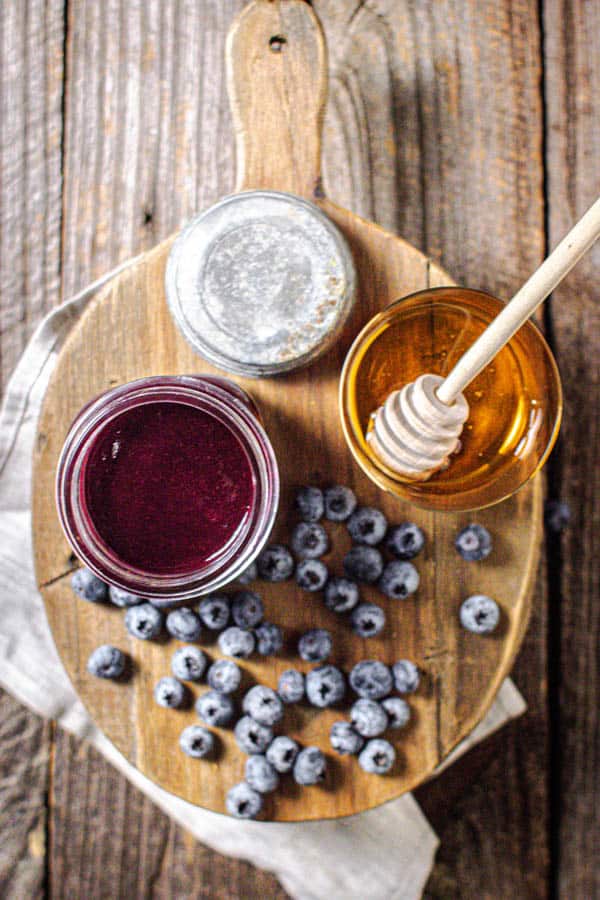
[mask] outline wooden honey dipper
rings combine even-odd
[[[391,470],[406,478],[423,481],[449,464],[450,457],[460,449],[460,434],[469,415],[469,407],[463,391],[499,352],[600,236],[600,197],[569,232],[460,359],[446,377],[428,373],[420,376],[414,381],[391,393],[383,405],[373,413],[371,426],[366,437],[374,454]]]

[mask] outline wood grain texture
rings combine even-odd
[[[372,779],[358,768],[354,759],[331,759],[332,775],[322,791],[300,792],[287,783],[269,804],[267,817],[284,821],[345,816],[376,805],[414,787],[432,773],[449,751],[482,717],[511,666],[529,616],[532,584],[537,565],[541,511],[539,480],[502,505],[477,515],[494,530],[494,559],[479,567],[457,562],[452,538],[472,516],[420,513],[390,495],[382,494],[353,466],[342,435],[337,412],[338,375],[351,340],[366,321],[395,298],[449,278],[434,263],[404,241],[329,202],[320,202],[349,241],[357,269],[359,302],[335,347],[306,369],[278,379],[237,380],[251,393],[261,410],[281,468],[282,498],[274,539],[286,542],[292,526],[293,493],[299,484],[336,480],[353,486],[364,504],[381,506],[392,522],[416,517],[429,536],[430,548],[422,566],[419,596],[402,604],[386,603],[388,629],[367,645],[350,633],[346,622],[324,611],[317,597],[310,604],[295,585],[263,586],[267,617],[283,625],[288,639],[282,659],[246,663],[250,679],[275,686],[280,672],[296,662],[292,637],[315,625],[328,626],[337,638],[332,661],[349,671],[354,663],[370,654],[391,664],[397,658],[412,658],[425,672],[426,687],[413,701],[414,721],[400,745],[398,766],[386,779]],[[230,732],[219,732],[222,750],[217,763],[202,765],[164,747],[176,746],[182,727],[195,721],[194,709],[178,714],[149,707],[153,684],[169,670],[170,645],[137,642],[124,635],[121,613],[81,602],[72,595],[67,578],[70,552],[54,513],[54,483],[57,459],[70,423],[81,406],[107,387],[150,374],[215,371],[194,355],[173,324],[164,301],[164,269],[171,242],[167,240],[118,277],[94,301],[70,334],[51,379],[40,422],[34,469],[34,534],[37,573],[57,645],[75,686],[103,730],[141,771],[170,791],[207,808],[223,811],[226,791],[243,776],[244,761]],[[312,47],[321,34],[307,5],[288,1],[281,8],[288,10],[285,34],[291,69],[283,93],[276,77],[272,96],[268,92],[268,72],[258,78],[255,93],[243,71],[243,59],[256,60],[253,40],[259,40],[258,53],[270,55],[260,66],[272,65],[267,34],[280,33],[280,5],[256,0],[234,24],[228,43],[232,103],[238,122],[253,122],[253,132],[238,129],[238,171],[246,188],[260,147],[268,159],[272,121],[255,115],[259,105],[276,107],[285,121],[300,100],[306,105],[311,84],[316,92],[311,108],[320,110],[325,54],[314,61]],[[505,614],[498,636],[484,642],[460,629],[456,614],[462,598],[479,591],[498,598]],[[98,641],[127,647],[136,673],[128,684],[99,683],[86,672],[86,661]],[[304,745],[316,744],[328,751],[326,737],[339,712],[300,711],[286,727]],[[276,186],[295,191],[302,182],[315,190],[312,154],[297,157],[280,154]],[[350,542],[340,535],[328,561],[335,572]],[[313,83],[302,77],[301,65],[309,65]],[[362,590],[366,599],[382,600],[375,591]],[[266,174],[256,170],[261,188]],[[303,84],[298,99],[294,87]]]
[[[556,695],[555,725],[557,746],[553,759],[556,783],[553,812],[554,848],[557,859],[555,883],[556,896],[580,898],[600,897],[600,868],[597,861],[600,842],[600,713],[598,704],[600,611],[597,594],[600,581],[597,536],[600,532],[600,360],[600,246],[596,245],[553,295],[550,318],[565,386],[565,416],[558,459],[555,464],[555,494],[569,503],[572,513],[571,525],[563,537],[554,537],[552,550],[556,555],[553,601],[559,617],[553,633],[557,667],[552,682]],[[546,4],[544,23],[546,31],[545,64],[548,130],[547,139],[548,175],[548,240],[553,247],[600,193],[600,96],[600,8],[598,4],[552,0]]]

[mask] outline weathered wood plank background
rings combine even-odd
[[[508,297],[600,190],[600,4],[595,0],[313,0],[328,36],[331,59],[331,96],[325,131],[325,176],[330,197],[391,229],[432,255],[464,283]],[[120,260],[149,247],[234,186],[233,140],[223,73],[223,36],[244,0],[5,0],[0,11],[0,375],[4,385],[35,324],[48,309]],[[565,378],[566,414],[562,441],[548,468],[550,494],[569,501],[573,521],[564,535],[549,535],[534,617],[514,673],[530,711],[417,795],[443,842],[427,890],[428,898],[592,898],[599,895],[600,794],[598,557],[592,539],[600,524],[598,364],[600,248],[596,248],[546,309],[546,322]],[[87,747],[26,712],[6,695],[0,705],[0,897],[71,897],[253,898],[286,896],[271,876],[205,850],[177,828]]]

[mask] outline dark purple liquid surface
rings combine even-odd
[[[116,417],[99,435],[89,453],[84,472],[85,501],[90,518],[102,539],[124,563],[153,574],[187,573],[201,569],[230,543],[248,519],[255,500],[255,480],[249,459],[240,441],[232,431],[210,414],[189,405],[173,402],[154,402],[141,405]]]

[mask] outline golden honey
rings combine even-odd
[[[365,438],[372,413],[385,402],[389,394],[427,371],[444,377],[503,307],[502,301],[482,292],[452,286],[419,292],[391,305],[367,324],[350,349],[343,369],[340,391],[341,418],[346,439],[355,458],[369,477],[384,489],[424,507],[448,510],[475,509],[493,504],[515,492],[541,467],[553,446],[559,428],[562,405],[560,381],[554,359],[540,331],[530,322],[526,323],[464,392],[471,411],[461,437],[462,446],[446,470],[438,472],[425,481],[410,481],[389,470],[375,456]]]

